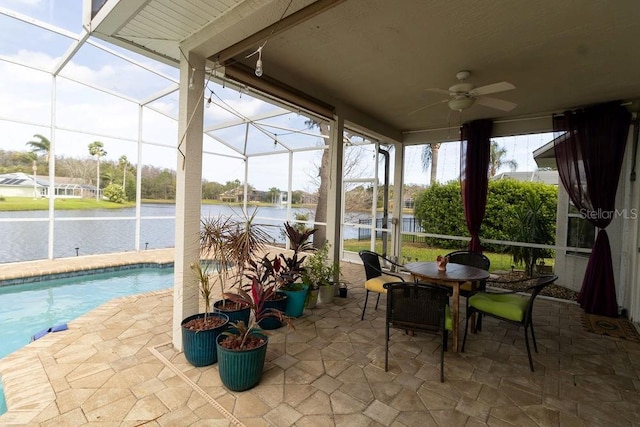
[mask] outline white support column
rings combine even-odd
[[[56,120],[57,104],[56,100],[57,90],[57,79],[56,75],[52,75],[51,96],[50,138],[50,144],[48,156],[49,170],[49,186],[48,191],[49,195],[48,206],[49,215],[48,230],[48,259],[52,260],[54,256],[55,222],[55,210],[54,206],[55,196],[55,164],[56,142]]]
[[[341,229],[342,205],[343,169],[344,145],[343,143],[344,119],[338,114],[331,123],[329,136],[330,154],[330,179],[328,191],[326,236],[331,249],[329,255],[332,261],[336,261],[340,259],[340,251],[342,231]]]
[[[404,174],[403,171],[405,152],[403,144],[399,143],[394,143],[395,152],[394,159],[394,169],[393,202],[392,219],[392,247],[391,254],[401,260],[402,221],[403,203],[403,178]]]
[[[141,190],[142,168],[143,161],[142,160],[142,153],[143,117],[143,105],[138,105],[138,131],[137,152],[136,187],[135,228],[135,250],[140,252],[141,216]],[[126,196],[126,188],[123,187]]]
[[[178,136],[176,196],[175,258],[174,273],[173,344],[177,350],[182,350],[181,321],[186,317],[199,312],[199,295],[198,284],[189,265],[198,261],[200,256],[199,243],[199,234],[201,213],[203,136],[203,107],[205,58],[187,51],[188,62],[181,57],[180,72],[179,121]],[[196,87],[189,89],[190,79]]]

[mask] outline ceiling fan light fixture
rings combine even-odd
[[[462,111],[470,107],[474,104],[475,99],[473,98],[465,97],[461,97],[459,98],[455,98],[449,101],[448,105],[452,110],[461,111]]]

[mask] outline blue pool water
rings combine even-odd
[[[123,296],[138,294],[173,287],[173,268],[141,268],[115,272],[84,275],[70,278],[50,280],[21,285],[0,286],[0,359],[29,343],[33,335],[39,331],[68,322],[112,299]],[[0,414],[6,412],[6,406],[2,392],[2,385],[0,380]]]

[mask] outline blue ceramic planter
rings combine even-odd
[[[287,312],[286,311],[287,303],[287,295],[283,293],[279,292],[277,293],[282,296],[282,299],[265,301],[264,306],[265,309],[274,309],[279,310],[283,313]],[[267,330],[273,330],[282,327],[282,322],[278,319],[274,317],[268,317],[262,319],[259,323],[260,328]]]
[[[302,283],[302,289],[298,290],[282,290],[287,296],[286,310],[285,314],[290,317],[300,317],[303,313],[308,292],[308,285]]]
[[[228,323],[228,317],[222,313],[209,313],[208,316],[214,316],[223,318],[226,322],[217,328],[199,331],[193,331],[184,327],[184,324],[193,319],[204,317],[204,313],[200,313],[186,318],[182,321],[182,339],[184,355],[189,363],[196,367],[207,366],[217,362],[216,340],[219,334],[226,330]]]
[[[261,334],[254,334],[261,337],[265,340],[263,344],[256,348],[248,350],[230,350],[220,345],[220,341],[225,337],[220,335],[217,340],[218,366],[220,377],[223,383],[229,390],[236,391],[242,391],[253,387],[260,381],[264,366],[268,341],[268,337]]]

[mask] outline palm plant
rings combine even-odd
[[[512,241],[542,244],[548,244],[552,238],[545,226],[546,223],[543,216],[543,209],[544,205],[540,199],[536,194],[531,193],[526,195],[523,203],[516,211],[516,222],[511,234]],[[537,260],[543,258],[547,254],[547,250],[533,247],[517,246],[511,246],[511,253],[515,263],[524,263],[527,275],[533,276],[534,270]]]

